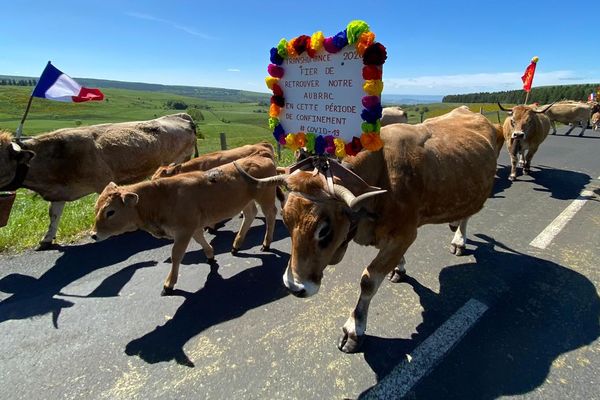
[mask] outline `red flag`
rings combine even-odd
[[[532,85],[533,80],[538,59],[538,57],[533,57],[530,64],[526,69],[523,76],[521,77],[523,84],[523,88],[526,92],[530,92]]]

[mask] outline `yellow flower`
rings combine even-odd
[[[288,57],[293,58],[298,56],[298,55],[294,47],[294,43],[296,39],[295,37],[294,39],[292,39],[288,42],[286,47],[287,51]]]
[[[343,140],[339,138],[335,138],[334,140],[335,150],[335,154],[339,159],[343,159],[346,155],[345,148],[345,144]]]
[[[269,76],[265,78],[265,81],[268,88],[272,90],[275,83],[276,83],[280,80],[279,79],[274,77]]]
[[[316,31],[311,37],[311,48],[316,51],[318,51],[322,49],[324,39],[324,35],[322,31]]]
[[[292,133],[286,135],[285,142],[286,140],[286,146],[293,151],[297,150],[299,147],[296,142],[295,137],[296,135]]]
[[[381,93],[383,89],[383,84],[382,80],[365,80],[365,82],[363,86],[364,91],[368,94],[374,96],[379,96]]]

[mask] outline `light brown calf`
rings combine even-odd
[[[109,184],[100,195],[95,206],[95,221],[93,237],[99,241],[125,232],[142,229],[157,237],[173,239],[174,243],[172,250],[172,266],[164,284],[163,295],[170,295],[177,280],[179,265],[192,237],[201,245],[209,261],[214,261],[214,250],[204,237],[203,228],[207,226],[231,217],[244,210],[244,221],[233,243],[233,251],[239,249],[257,212],[255,202],[258,203],[266,219],[266,230],[262,250],[267,250],[271,243],[274,229],[276,212],[274,187],[258,189],[253,185],[249,185],[232,164],[225,164],[205,172],[201,171],[184,173],[171,177],[120,187],[113,183]],[[276,168],[273,160],[267,157],[253,156],[237,161],[242,169],[254,175],[268,177],[276,174]]]
[[[183,163],[159,167],[153,175],[151,179],[156,179],[175,175],[180,173],[196,171],[204,171],[248,156],[257,155],[274,159],[274,150],[272,145],[267,142],[262,142],[258,144],[246,145],[232,149],[212,152],[197,157]]]

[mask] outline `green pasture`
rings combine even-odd
[[[198,142],[200,153],[220,150],[220,133],[225,133],[228,148],[265,140],[273,141],[267,122],[268,118],[267,106],[256,103],[239,103],[208,100],[161,92],[140,91],[124,89],[102,89],[108,100],[101,102],[75,103],[63,103],[35,98],[24,128],[24,135],[31,136],[56,129],[104,123],[150,119],[178,112],[187,112],[195,117],[199,136]],[[15,252],[34,247],[45,233],[48,225],[48,203],[29,190],[20,189],[7,226],[0,229],[0,252]],[[56,238],[58,243],[69,243],[77,240],[88,233],[93,223],[93,208],[97,195],[93,194],[66,205]],[[32,88],[17,86],[0,86],[0,130],[15,131],[23,114]],[[409,114],[409,123],[419,123],[423,106],[428,108],[422,117],[427,118],[444,114],[461,104],[438,103],[405,107]],[[469,104],[470,108],[477,113],[482,106],[485,111],[495,112],[487,115],[493,122],[497,122],[495,113],[497,106],[489,104]],[[290,150],[283,150],[279,165],[290,165],[293,159]],[[165,107],[167,102],[184,102],[189,106],[185,111]]]

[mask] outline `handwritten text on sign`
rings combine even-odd
[[[360,137],[362,120],[361,116],[362,108],[361,100],[364,95],[362,74],[363,60],[354,50],[343,50],[335,54],[331,54],[322,49],[313,59],[306,55],[285,60],[282,66],[285,70],[285,74],[279,83],[284,93],[285,105],[282,109],[279,119],[286,132],[298,132],[313,133],[319,135],[332,135],[343,139],[348,142],[355,136]]]

